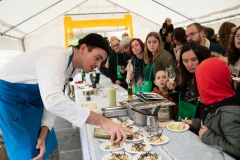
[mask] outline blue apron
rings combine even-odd
[[[10,160],[29,160],[35,157],[39,154],[39,150],[36,149],[37,141],[40,133],[41,125],[43,110],[43,104],[40,93],[38,84],[30,84],[10,83],[0,79],[0,127],[2,131],[7,152]],[[48,133],[45,143],[46,151],[42,160],[46,160],[49,155],[53,150],[57,148],[58,144],[57,138],[54,129],[52,128],[51,132]],[[68,67],[72,60],[73,54],[72,54],[69,59]]]

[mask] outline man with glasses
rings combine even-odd
[[[198,43],[203,46],[207,47],[211,52],[216,52],[224,56],[225,56],[226,50],[226,48],[216,43],[210,42],[208,39],[204,38],[204,31],[202,25],[198,23],[193,23],[188,26],[187,25],[186,31],[186,35],[185,37],[187,41],[194,41]]]
[[[120,44],[120,40],[116,39],[114,41],[113,39],[112,45],[114,52],[114,54],[110,57],[109,62],[109,67],[108,69],[109,77],[114,84],[116,84],[120,85],[124,88],[127,89],[128,86],[126,82],[126,71],[125,69],[127,65],[127,62],[130,58],[127,53],[124,52],[123,49]]]

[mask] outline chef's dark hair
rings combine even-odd
[[[83,38],[78,41],[78,45],[74,46],[79,49],[82,44],[86,44],[88,46],[88,50],[90,51],[95,48],[100,48],[106,51],[108,55],[110,51],[109,50],[109,45],[106,41],[101,35],[95,33],[91,33],[89,34]]]

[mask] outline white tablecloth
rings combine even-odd
[[[152,151],[157,153],[161,155],[163,160],[172,160],[176,159],[181,160],[203,160],[204,152],[204,148],[206,145],[201,141],[199,137],[190,131],[180,132],[181,133],[172,132],[163,127],[163,135],[167,136],[170,139],[168,143],[162,145],[152,146]],[[107,152],[100,149],[100,144],[104,142],[97,139],[93,138],[93,130],[96,126],[86,124],[83,128],[80,128],[80,133],[82,149],[83,159],[86,160],[100,160]],[[92,101],[98,101],[100,108],[108,107],[108,97],[103,97],[101,92],[105,92],[112,82],[105,76],[101,75],[100,81],[99,96],[92,96]],[[116,88],[117,94],[122,93],[127,91],[119,86]],[[117,96],[117,101],[126,100],[127,96]],[[144,133],[145,135],[149,134],[140,126],[134,125],[139,127],[139,131]],[[225,160],[232,160],[233,158],[225,154]],[[76,90],[75,95],[77,97],[78,91]],[[131,154],[132,156],[135,154]]]

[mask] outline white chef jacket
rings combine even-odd
[[[64,86],[68,81],[70,77],[75,75],[78,71],[77,68],[71,76],[73,70],[72,61],[67,69],[69,58],[72,54],[73,50],[72,48],[66,49],[62,47],[56,46],[48,46],[35,51],[23,52],[8,63],[0,71],[0,79],[13,83],[34,84],[38,84],[40,92],[44,105],[43,115],[42,122],[42,126],[47,126],[51,130],[52,126],[53,126],[56,115],[61,117],[69,121],[80,128],[86,121],[90,113],[89,109],[85,107],[80,107],[80,105],[74,102],[67,97],[65,97],[63,92]]]

